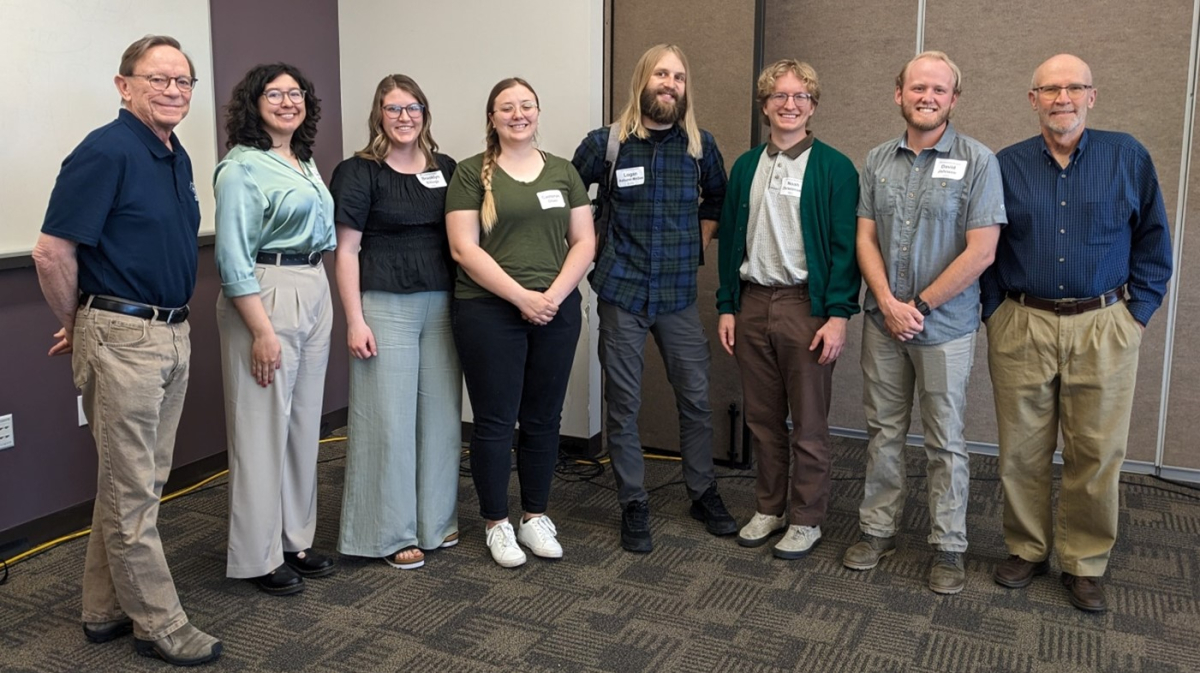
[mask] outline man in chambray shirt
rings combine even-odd
[[[998,153],[1010,217],[997,248],[996,265],[982,277],[982,316],[987,320],[990,370],[994,387],[1000,449],[1000,476],[1005,495],[1004,537],[1010,556],[995,569],[994,581],[1009,588],[1022,588],[1047,571],[1051,546],[1055,547],[1070,603],[1083,611],[1104,612],[1107,603],[1101,583],[1118,530],[1120,470],[1126,451],[1142,331],[1163,299],[1172,270],[1170,231],[1154,165],[1146,149],[1128,134],[1085,129],[1086,115],[1097,99],[1090,68],[1076,56],[1062,53],[1046,61],[1035,71],[1028,96],[1042,132]],[[1052,532],[1051,500],[1052,464],[1060,429],[1064,440],[1063,467],[1058,506],[1057,535]]]
[[[861,540],[844,552],[844,566],[867,571],[896,550],[895,537],[906,493],[904,450],[915,389],[919,399],[925,438],[931,530],[928,541],[937,551],[929,575],[929,589],[941,594],[957,594],[965,585],[966,516],[969,479],[968,459],[963,433],[967,383],[972,364],[975,334],[980,323],[978,276],[992,263],[1000,225],[1006,222],[999,166],[992,152],[982,144],[957,132],[948,120],[961,90],[961,71],[943,52],[927,51],[908,62],[897,77],[894,99],[908,125],[904,134],[871,150],[861,175],[857,244],[858,263],[868,286],[862,344],[863,394],[869,438],[867,471],[860,513]]]

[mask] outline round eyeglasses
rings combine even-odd
[[[305,99],[306,91],[301,89],[293,89],[286,91],[275,89],[271,89],[264,92],[263,97],[265,97],[270,104],[275,105],[279,105],[283,102],[285,95],[294,104],[299,105],[304,103]]]

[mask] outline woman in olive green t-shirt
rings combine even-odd
[[[539,115],[538,98],[530,85],[518,77],[498,82],[487,100],[486,151],[459,164],[446,194],[447,228],[452,255],[459,265],[453,310],[453,331],[474,417],[470,456],[472,476],[479,497],[481,514],[487,522],[487,545],[496,564],[515,568],[527,561],[520,544],[539,557],[560,558],[563,552],[546,509],[558,448],[561,413],[581,323],[580,296],[576,288],[594,256],[594,235],[588,194],[570,162],[538,150],[534,143]],[[512,431],[519,422],[517,464],[524,515],[517,533],[508,519],[508,486],[511,469]]]

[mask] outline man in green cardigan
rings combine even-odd
[[[843,350],[848,319],[860,310],[858,301],[861,279],[855,256],[856,210],[859,194],[858,174],[849,158],[815,138],[806,126],[816,109],[820,93],[817,75],[809,64],[786,58],[767,67],[757,79],[757,99],[771,131],[768,142],[741,155],[732,169],[719,229],[718,335],[725,350],[737,358],[741,374],[746,419],[757,448],[756,515],[739,531],[738,544],[757,548],[778,532],[787,531],[774,548],[775,557],[791,560],[806,557],[820,539],[830,495],[830,457],[828,423],[834,364]],[[789,411],[794,425],[790,435],[787,424]]]

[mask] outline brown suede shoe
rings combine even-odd
[[[1002,562],[995,568],[993,576],[996,583],[1009,588],[1024,588],[1031,584],[1034,577],[1046,574],[1049,568],[1048,558],[1038,562],[1027,561],[1016,555],[1010,555],[1008,559]]]
[[[1081,610],[1091,612],[1102,612],[1107,610],[1105,594],[1100,583],[1100,577],[1075,576],[1063,571],[1061,581],[1068,590],[1068,597],[1071,604]]]

